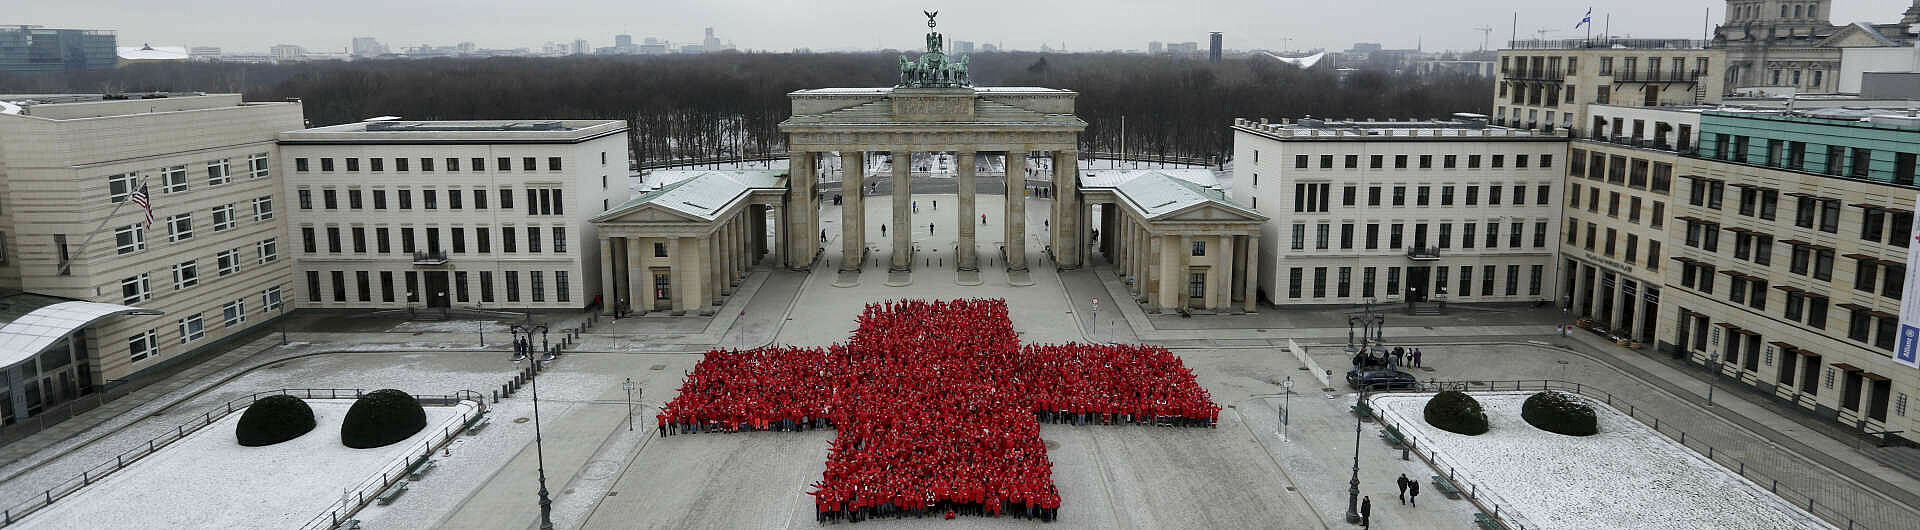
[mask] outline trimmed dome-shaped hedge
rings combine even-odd
[[[249,447],[268,446],[299,437],[315,428],[316,422],[312,409],[302,400],[293,396],[281,394],[268,396],[255,401],[244,411],[236,427],[236,438],[240,445]]]
[[[1425,405],[1423,413],[1425,421],[1438,428],[1451,432],[1467,435],[1479,435],[1488,431],[1488,422],[1483,408],[1474,398],[1460,391],[1445,391],[1437,394]]]
[[[406,439],[425,428],[427,419],[424,410],[417,400],[403,391],[392,389],[383,389],[367,393],[356,400],[345,416],[341,428],[341,440],[344,445],[353,448],[371,448],[389,445]]]
[[[1589,436],[1597,433],[1597,424],[1596,415],[1591,406],[1565,393],[1554,391],[1543,391],[1528,398],[1523,404],[1522,415],[1526,422],[1541,430],[1569,436]]]

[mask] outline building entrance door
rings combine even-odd
[[[1408,267],[1407,291],[1404,296],[1408,302],[1425,302],[1428,298],[1428,288],[1430,267]]]
[[[425,271],[426,287],[425,293],[428,307],[436,307],[443,308],[450,307],[448,271]]]
[[[670,272],[664,271],[654,271],[652,275],[653,279],[654,305],[653,310],[671,310],[673,305],[672,280]]]

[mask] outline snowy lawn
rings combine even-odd
[[[1432,394],[1384,394],[1370,398],[1383,422],[1396,426],[1418,446],[1438,455],[1439,475],[1452,466],[1461,490],[1476,486],[1485,504],[1498,504],[1502,515],[1531,529],[1553,530],[1734,528],[1744,530],[1827,528],[1833,527],[1648,427],[1602,403],[1579,397],[1595,409],[1600,433],[1587,437],[1564,436],[1537,429],[1521,418],[1522,404],[1533,392],[1489,392],[1472,394],[1486,410],[1490,431],[1478,436],[1461,435],[1434,428],[1423,420],[1423,408]],[[1439,495],[1426,477],[1419,477],[1428,495]]]
[[[167,528],[298,528],[340,500],[343,491],[366,480],[413,448],[458,420],[471,404],[448,407],[426,407],[427,428],[402,442],[375,449],[349,449],[340,443],[340,424],[353,400],[315,400],[307,400],[318,420],[315,429],[295,439],[265,447],[241,447],[235,440],[235,426],[242,415],[239,410],[142,460],[24,519],[25,527],[54,529]]]

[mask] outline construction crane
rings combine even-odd
[[[1483,33],[1483,43],[1480,49],[1482,51],[1486,51],[1488,41],[1490,38],[1490,33],[1495,29],[1490,26],[1481,25],[1483,26],[1477,26],[1472,29]]]

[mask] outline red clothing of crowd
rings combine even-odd
[[[980,514],[1050,512],[1061,503],[1035,414],[1064,412],[1213,421],[1220,409],[1177,357],[1161,347],[1070,344],[1022,346],[1008,316],[1007,303],[997,300],[901,301],[869,305],[849,343],[822,348],[771,347],[744,351],[712,351],[700,362],[662,412],[662,424],[706,430],[764,429],[815,424],[823,418],[837,429],[823,477],[813,490],[820,513],[937,513],[940,508],[961,507]]]

